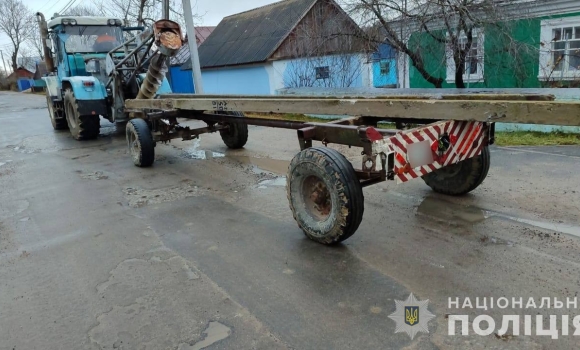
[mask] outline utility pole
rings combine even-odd
[[[189,45],[193,79],[194,83],[195,93],[198,94],[203,94],[203,88],[202,81],[199,58],[198,54],[196,37],[193,19],[192,9],[190,0],[184,0],[182,1],[187,33],[188,39],[188,45]]]
[[[170,0],[163,0],[162,5],[163,20],[164,19],[169,20],[170,18]],[[171,84],[172,80],[171,71],[171,57],[167,57],[165,61],[167,68],[166,76],[167,78],[169,83]]]
[[[170,8],[169,0],[163,0],[162,6],[163,18],[164,19],[169,19],[169,11],[170,13],[169,6]]]
[[[7,77],[8,75],[8,70],[7,70],[3,54],[3,52],[4,51],[0,50],[0,53],[4,67],[5,73]]]

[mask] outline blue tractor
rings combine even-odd
[[[182,35],[178,23],[166,20],[156,21],[152,28],[146,29],[142,27],[126,27],[120,19],[88,16],[55,16],[47,23],[43,14],[37,13],[44,49],[44,53],[48,74],[43,78],[46,83],[46,97],[50,118],[54,129],[59,130],[69,129],[73,137],[78,140],[87,140],[96,138],[100,132],[100,116],[114,123],[127,122],[132,116],[125,111],[124,104],[125,99],[144,98],[154,98],[156,94],[171,93],[171,89],[162,71],[167,57],[173,55],[180,48]],[[168,43],[161,42],[167,33],[178,39]]]

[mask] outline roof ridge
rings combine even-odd
[[[236,16],[254,11],[280,4],[280,3],[294,1],[306,1],[304,0],[282,0],[272,3],[268,4],[258,7],[248,10],[234,14],[227,16],[224,17],[223,20],[224,19]],[[309,0],[313,2],[318,1],[316,0]]]

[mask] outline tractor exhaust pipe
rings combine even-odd
[[[47,46],[48,34],[48,30],[47,23],[43,14],[38,11],[36,14],[39,25],[41,38],[42,40],[42,44],[44,55],[44,59],[46,64],[47,72],[53,72],[55,69],[54,62],[52,56],[51,49]]]
[[[182,45],[182,34],[179,25],[175,22],[168,20],[161,20],[154,23],[154,36],[155,44],[159,52],[150,61],[149,67],[145,78],[141,86],[136,99],[152,99],[155,95],[161,84],[164,77],[163,68],[163,64],[167,58],[175,55]]]

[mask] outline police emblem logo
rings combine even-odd
[[[417,300],[411,292],[407,300],[395,300],[396,308],[395,312],[388,316],[396,322],[395,333],[404,332],[408,334],[413,339],[418,332],[428,333],[428,321],[435,317],[428,309],[429,300],[421,301]]]
[[[419,308],[416,306],[405,306],[405,323],[410,326],[413,326],[417,324],[419,320]]]

